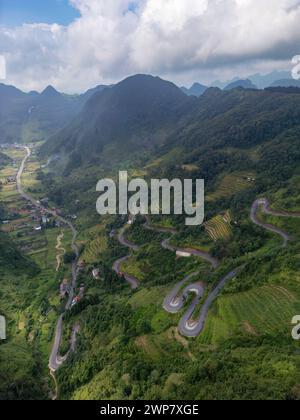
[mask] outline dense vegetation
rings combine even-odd
[[[293,240],[283,249],[280,238],[254,225],[249,218],[251,204],[259,196],[268,197],[274,208],[300,212],[300,89],[247,90],[237,89],[223,92],[218,89],[209,89],[199,98],[185,96],[173,85],[155,78],[138,76],[93,96],[77,119],[43,145],[39,157],[46,162],[53,153],[57,156],[50,167],[36,170],[37,186],[31,191],[47,197],[52,205],[61,208],[66,215],[75,215],[81,249],[80,261],[84,262],[78,281],[85,289],[83,299],[65,316],[62,352],[68,351],[72,326],[80,324],[76,350],[57,374],[62,399],[85,399],[299,399],[300,361],[299,344],[291,339],[291,318],[300,311],[299,265],[300,245],[300,220],[259,215],[267,221],[289,232]],[[115,178],[119,169],[128,169],[130,177],[141,176],[145,178],[204,178],[206,182],[206,204],[205,225],[197,228],[185,227],[183,216],[150,218],[153,225],[176,228],[177,232],[170,241],[178,246],[204,249],[222,262],[216,271],[199,258],[177,259],[174,254],[161,248],[161,241],[169,235],[145,230],[143,218],[138,218],[126,231],[126,238],[140,246],[123,265],[121,270],[138,278],[141,287],[134,292],[112,270],[113,262],[129,253],[128,248],[121,246],[115,237],[127,218],[112,216],[99,218],[95,211],[96,194],[95,187],[98,179],[109,176]],[[171,287],[190,273],[199,271],[199,279],[207,284],[207,294],[224,274],[242,264],[243,272],[229,283],[211,308],[204,330],[198,338],[188,340],[178,334],[176,327],[182,314],[172,315],[163,311],[162,302]],[[70,264],[74,257],[68,244],[59,272],[44,280],[43,289],[36,290],[30,331],[38,331],[37,313],[44,315],[51,309],[55,320],[64,305],[50,293],[57,293],[57,283],[70,274]],[[11,264],[23,264],[25,258],[17,254]],[[47,332],[47,344],[53,339],[53,329]],[[92,276],[93,267],[99,270],[98,279]],[[38,337],[34,348],[39,348]]]
[[[80,336],[78,351],[59,373],[63,397],[68,398],[126,398],[273,399],[299,399],[299,355],[296,344],[290,338],[290,320],[299,310],[299,290],[295,281],[300,268],[297,256],[300,248],[297,240],[286,250],[280,251],[280,239],[253,225],[248,218],[252,202],[259,195],[269,196],[276,206],[294,210],[299,208],[298,182],[295,177],[299,174],[299,146],[300,96],[298,90],[246,91],[238,89],[228,92],[209,90],[191,105],[186,118],[181,120],[178,128],[166,136],[160,149],[149,149],[146,156],[132,156],[133,162],[127,166],[133,175],[143,169],[144,177],[191,178],[204,178],[207,184],[206,221],[229,210],[232,218],[231,234],[214,242],[203,228],[185,228],[182,217],[174,217],[168,222],[179,231],[172,241],[184,245],[197,246],[207,249],[222,261],[221,269],[213,274],[205,265],[201,268],[203,275],[210,284],[214,284],[227,269],[240,263],[246,263],[243,274],[229,284],[214,307],[202,336],[184,345],[172,338],[172,325],[176,322],[161,310],[161,295],[165,295],[164,286],[182,279],[184,274],[193,271],[199,262],[169,262],[171,254],[160,249],[161,236],[144,229],[142,220],[138,220],[127,233],[128,239],[142,246],[124,266],[124,270],[141,279],[144,289],[130,299],[120,291],[111,295],[105,291],[105,299],[82,310],[80,317],[83,326]],[[68,168],[68,176],[58,188],[66,194],[73,183],[85,194],[107,163],[100,152],[98,169],[83,159],[79,164]],[[288,221],[271,220],[295,233],[300,221],[294,221],[295,227],[288,226]],[[88,174],[82,185],[76,184],[83,172]],[[51,192],[54,199],[57,194],[53,177]],[[166,223],[165,219],[157,218],[156,223]],[[290,300],[285,300],[284,293],[290,294]],[[284,196],[291,198],[292,202],[285,202]],[[100,284],[100,289],[95,294],[104,293]],[[76,150],[80,150],[80,143],[76,143]]]
[[[0,143],[14,143],[39,141],[52,135],[59,129],[63,128],[67,123],[79,113],[86,102],[95,92],[103,90],[104,86],[100,86],[85,93],[85,94],[72,96],[59,93],[54,88],[50,86],[44,90],[41,94],[34,92],[25,93],[11,86],[0,84],[0,122],[1,136]]]
[[[0,341],[0,400],[7,399],[39,399],[46,396],[42,388],[41,373],[42,370],[39,352],[34,350],[20,335],[7,343]],[[10,339],[13,328],[12,310],[21,311],[28,293],[26,284],[31,276],[36,276],[38,272],[37,266],[22,255],[6,234],[0,231],[0,314],[6,317],[8,325],[8,334]]]

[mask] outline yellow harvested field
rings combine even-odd
[[[221,239],[229,239],[231,235],[232,231],[231,222],[232,221],[230,211],[226,211],[223,215],[219,215],[210,220],[204,224],[206,230],[210,237],[215,241]]]

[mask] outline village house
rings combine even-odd
[[[40,200],[41,204],[46,205],[48,205],[49,201],[49,199],[50,198],[46,197],[44,198],[43,198]]]
[[[100,270],[96,268],[95,267],[92,271],[92,275],[94,279],[98,280],[99,278]]]
[[[73,307],[78,303],[79,303],[81,299],[80,296],[76,296],[73,300],[71,306]]]
[[[15,183],[16,181],[16,177],[14,176],[11,176],[7,177],[7,182],[10,183]]]
[[[179,251],[179,249],[176,253],[177,258],[178,257],[182,257],[187,258],[191,257],[191,253],[184,251]]]
[[[43,215],[42,218],[42,224],[45,225],[50,222],[50,220],[47,216]]]

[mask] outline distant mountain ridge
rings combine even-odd
[[[102,85],[97,86],[79,95],[70,95],[58,92],[53,86],[48,86],[40,93],[34,91],[25,93],[15,87],[2,84],[0,84],[0,126],[1,134],[0,143],[27,142],[43,141],[53,136],[62,129],[66,127],[84,108],[85,104],[95,96],[119,85],[119,84],[110,86]],[[264,76],[260,75],[254,75],[245,80],[236,78],[230,83],[224,86],[221,81],[217,83],[223,90],[229,90],[238,88],[251,89],[258,89],[254,82],[256,81],[259,88],[276,87],[280,86],[285,87],[299,87],[300,81],[287,78],[273,80],[277,77],[289,77],[289,72],[274,72]],[[185,94],[185,97],[190,97],[199,98],[207,92],[208,87],[200,83],[194,83],[189,89],[184,87],[180,88],[172,84],[173,87]],[[268,83],[272,81],[270,85]]]
[[[287,88],[292,87],[296,87],[300,88],[300,80],[290,79],[282,79],[277,81],[276,81],[271,84],[270,87],[285,87]]]
[[[249,89],[257,89],[257,88],[249,79],[241,80],[238,80],[231,83],[224,88],[224,90],[230,90],[238,88]]]
[[[208,88],[208,87],[202,84],[195,82],[189,89],[183,86],[181,89],[186,95],[190,96],[194,96],[198,97],[202,95]]]
[[[50,86],[40,93],[34,92],[25,93],[15,87],[2,84],[0,84],[0,126],[1,134],[0,143],[26,142],[39,141],[44,140],[52,135],[71,121],[74,116],[79,113],[87,101],[94,94],[106,88],[106,86],[98,86],[81,95],[69,95],[58,92],[54,87]]]
[[[41,149],[43,154],[53,154],[62,152],[73,153],[71,160],[75,166],[83,160],[92,160],[98,154],[109,155],[110,159],[121,160],[128,156],[154,148],[156,144],[162,141],[184,115],[189,112],[196,98],[189,98],[175,85],[159,78],[146,75],[137,75],[128,78],[109,89],[105,89],[93,95],[79,115],[66,127],[50,139]]]
[[[125,162],[133,162],[143,157],[182,147],[194,155],[199,147],[211,149],[217,147],[248,147],[274,137],[300,123],[300,106],[298,89],[272,88],[265,90],[235,88],[223,91],[217,88],[209,88],[198,98],[184,94],[178,87],[171,83],[151,76],[137,75],[124,80],[110,89],[105,90],[92,96],[82,111],[69,125],[49,139],[41,149],[41,153],[47,156],[60,155],[68,161],[67,174],[82,166],[97,164],[110,168],[116,164],[120,167]]]

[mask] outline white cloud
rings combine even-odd
[[[295,0],[246,0],[134,0],[69,0],[80,12],[82,16],[67,27],[41,24],[26,25],[16,28],[0,28],[0,53],[5,55],[7,62],[7,73],[8,81],[26,89],[40,89],[50,83],[63,90],[70,91],[83,90],[98,83],[110,83],[137,72],[148,72],[168,77],[178,82],[197,80],[207,81],[216,78],[231,77],[238,74],[246,75],[257,70],[266,71],[288,64],[292,56],[300,53],[300,2]]]

